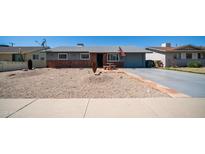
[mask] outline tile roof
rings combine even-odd
[[[27,53],[31,52],[40,51],[46,49],[48,49],[48,47],[44,48],[46,47],[29,46],[31,47],[20,46],[17,46],[13,47],[0,47],[0,53],[18,53],[19,51],[19,50],[23,53]]]
[[[200,46],[186,45],[185,46],[173,47],[150,47],[146,48],[147,50],[159,52],[187,52],[196,51],[200,51],[205,52],[205,47]]]
[[[100,53],[115,52],[119,52],[119,47],[121,47],[122,50],[127,53],[143,53],[152,52],[147,50],[146,50],[143,48],[138,48],[134,46],[82,46],[83,47],[75,46],[65,46],[63,47],[59,47],[48,49],[47,48],[46,52],[83,52]]]

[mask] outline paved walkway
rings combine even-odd
[[[205,97],[205,75],[201,74],[197,74],[184,72],[174,71],[169,70],[153,69],[142,69],[139,68],[135,69],[126,69],[126,71],[133,73],[144,78],[158,83],[164,86],[177,90],[177,91],[188,95],[194,97]]]
[[[205,117],[205,98],[143,98],[129,99],[123,98],[125,99],[0,99],[0,117],[15,118],[41,118],[54,117],[54,118],[63,117],[88,118],[86,117],[94,118],[96,117],[105,118],[103,117],[114,118],[120,117],[124,118],[129,117],[135,118],[133,117]]]

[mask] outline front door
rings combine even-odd
[[[103,53],[97,53],[97,66],[99,67],[103,67]]]

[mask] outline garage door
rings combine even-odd
[[[145,54],[143,53],[127,53],[125,57],[124,58],[124,67],[128,68],[132,68],[143,67],[145,66]]]

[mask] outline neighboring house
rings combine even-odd
[[[148,50],[153,52],[151,53],[146,54],[146,60],[161,60],[163,64],[164,67],[176,66],[180,67],[187,66],[187,64],[191,61],[197,61],[201,62],[202,65],[205,66],[205,48],[203,47],[201,47],[190,45],[175,47],[171,47],[171,44],[169,43],[165,43],[160,47],[153,47],[145,48]]]
[[[82,43],[81,45],[64,47],[59,47],[53,48],[46,50],[47,55],[46,53],[47,65],[49,67],[57,67],[55,68],[62,67],[91,67],[92,63],[96,63],[98,67],[102,67],[108,63],[112,63],[117,65],[117,67],[145,67],[145,53],[149,53],[150,51],[132,46],[84,46]],[[125,55],[122,55],[122,51],[123,53]]]
[[[45,47],[31,47],[17,46],[13,47],[9,46],[0,46],[0,61],[15,62],[23,62],[23,61],[27,62],[28,60],[32,60],[33,66],[34,67],[46,67],[46,55],[44,51],[44,50],[49,48]]]

